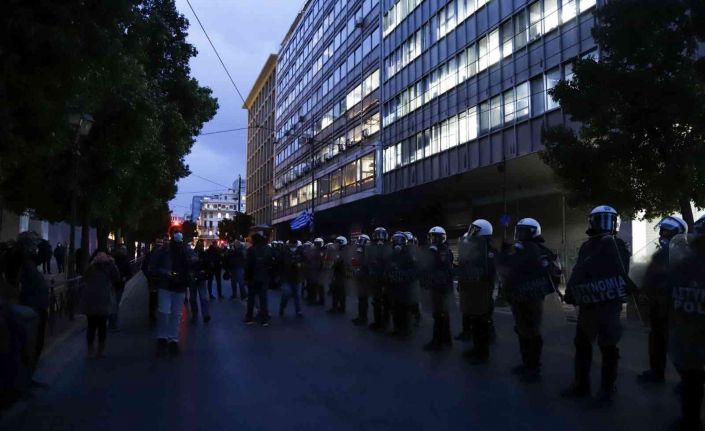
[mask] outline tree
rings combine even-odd
[[[544,130],[545,149],[541,157],[554,171],[568,192],[569,203],[574,205],[601,203],[609,203],[617,207],[624,216],[635,217],[640,211],[648,219],[677,212],[692,226],[693,220],[691,201],[699,208],[705,207],[705,61],[697,56],[698,42],[705,42],[705,14],[702,2],[694,0],[622,0],[608,2],[596,12],[596,24],[591,32],[601,50],[599,62],[591,58],[577,60],[574,64],[574,77],[569,81],[561,81],[550,93],[572,120],[580,124],[578,132],[562,125]]]
[[[220,239],[231,241],[241,237],[245,237],[249,235],[250,228],[253,224],[252,216],[245,213],[237,212],[233,219],[225,219],[218,222],[218,234]]]

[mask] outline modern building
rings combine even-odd
[[[273,222],[284,235],[289,221],[305,210],[315,209],[315,214],[371,197],[381,192],[382,183],[375,167],[380,165],[380,109],[381,12],[379,0],[308,0],[285,36],[279,52],[276,75],[276,90]]]
[[[206,196],[201,199],[200,213],[197,219],[197,228],[199,232],[199,238],[208,242],[214,240],[218,239],[218,221],[229,219],[233,219],[238,212],[246,213],[246,200],[245,195],[246,185],[246,181],[240,177],[233,183],[233,187],[222,193]]]
[[[594,24],[594,10],[604,0],[386,0],[372,1],[308,0],[284,40],[278,57],[277,80],[274,224],[286,231],[289,219],[310,208],[313,194],[317,234],[341,233],[350,235],[382,225],[391,230],[411,230],[422,238],[433,225],[444,226],[452,239],[461,235],[474,218],[486,218],[494,224],[497,239],[511,237],[515,221],[530,216],[541,222],[548,245],[561,255],[569,268],[585,235],[587,209],[570,209],[556,180],[537,154],[542,148],[542,129],[559,123],[576,127],[547,92],[562,79],[571,80],[573,61],[589,56],[600,58],[590,31]],[[647,241],[645,227],[625,221],[622,234],[635,246]]]
[[[191,209],[190,216],[190,220],[195,221],[199,218],[201,210],[202,201],[205,196],[201,195],[197,195],[199,196],[193,196],[192,199]]]
[[[276,76],[277,55],[272,54],[268,58],[247,98],[243,107],[248,110],[247,173],[247,189],[246,193],[249,210],[255,224],[261,224],[272,225],[272,202],[274,186],[273,167],[274,156],[275,100]]]

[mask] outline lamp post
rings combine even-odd
[[[72,171],[71,176],[70,207],[70,221],[69,247],[66,254],[66,274],[67,280],[75,274],[75,227],[77,223],[77,207],[79,180],[78,162],[81,155],[80,150],[80,140],[82,136],[86,136],[90,133],[94,120],[90,114],[72,113],[68,117],[68,124],[75,130],[75,134],[71,157],[71,167]]]

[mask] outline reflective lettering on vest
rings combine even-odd
[[[627,285],[626,280],[620,274],[619,276],[598,280],[576,285],[572,287],[574,296],[577,300],[577,305],[583,305],[611,301],[626,297],[627,295],[626,289]]]

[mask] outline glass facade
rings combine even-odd
[[[311,205],[313,197],[316,205],[334,204],[333,199],[340,197],[354,198],[355,193],[373,189],[375,180],[375,153],[382,150],[379,140],[381,125],[379,98],[382,21],[380,0],[308,0],[281,45],[277,67],[275,123],[275,136],[273,216],[275,223],[294,216]]]

